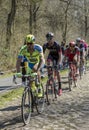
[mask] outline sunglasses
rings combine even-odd
[[[76,46],[70,46],[71,49],[72,47],[72,49]]]
[[[52,37],[47,37],[47,41],[53,40],[52,39]]]
[[[32,45],[34,43],[27,43],[27,45]]]

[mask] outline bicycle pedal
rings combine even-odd
[[[47,105],[50,105],[50,102],[47,102]]]
[[[56,100],[58,96],[56,96],[55,98]]]
[[[54,101],[54,99],[51,100]]]

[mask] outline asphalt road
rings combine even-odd
[[[3,77],[3,75],[0,75],[0,93],[4,93],[9,91],[10,90],[17,88],[19,85],[20,87],[21,81],[21,79],[19,78],[16,79],[17,84],[16,85],[13,81],[13,76],[7,76]],[[41,74],[41,76],[45,76],[47,74],[45,73],[46,74]]]
[[[0,76],[0,93],[3,93],[8,91],[12,89],[14,89],[18,86],[13,83],[13,76],[5,77]],[[21,83],[21,80],[19,78],[18,83]]]

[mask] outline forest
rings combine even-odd
[[[81,37],[82,39],[86,40],[87,43],[89,43],[89,0],[4,0],[0,0],[0,49],[0,56],[1,60],[0,65],[0,70],[4,69],[5,70],[15,68],[16,59],[18,52],[20,48],[24,43],[25,36],[30,33],[31,34],[33,34],[36,38],[36,43],[43,45],[46,41],[46,40],[45,36],[48,31],[53,32],[55,36],[55,40],[59,42],[60,45],[62,41],[65,41],[67,45],[70,40],[75,41],[77,37]]]

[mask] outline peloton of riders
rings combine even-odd
[[[17,68],[17,72],[21,71],[20,70],[20,68],[21,62],[23,57],[25,56],[28,61],[29,65],[28,65],[32,70],[37,72],[39,76],[39,83],[40,81],[40,74],[39,70],[41,69],[41,65],[42,65],[45,59],[44,56],[46,50],[50,51],[49,52],[47,57],[47,61],[46,61],[49,66],[51,62],[55,61],[55,64],[59,66],[61,66],[64,59],[64,62],[67,57],[68,62],[73,61],[76,63],[77,71],[76,73],[78,76],[79,72],[79,66],[81,58],[82,60],[85,64],[85,56],[88,55],[88,44],[85,42],[86,41],[80,38],[77,38],[76,41],[72,41],[66,46],[67,45],[63,42],[62,41],[61,45],[57,42],[56,42],[54,38],[54,34],[52,32],[48,32],[46,35],[46,41],[47,39],[46,43],[43,44],[43,46],[36,44],[35,43],[35,39],[34,35],[30,34],[27,35],[25,39],[26,40],[26,44],[21,48],[19,53],[18,55],[16,67]],[[60,96],[62,93],[62,89],[61,78],[60,71],[57,72],[58,86],[59,84],[58,95]],[[48,72],[49,74],[49,71]]]

